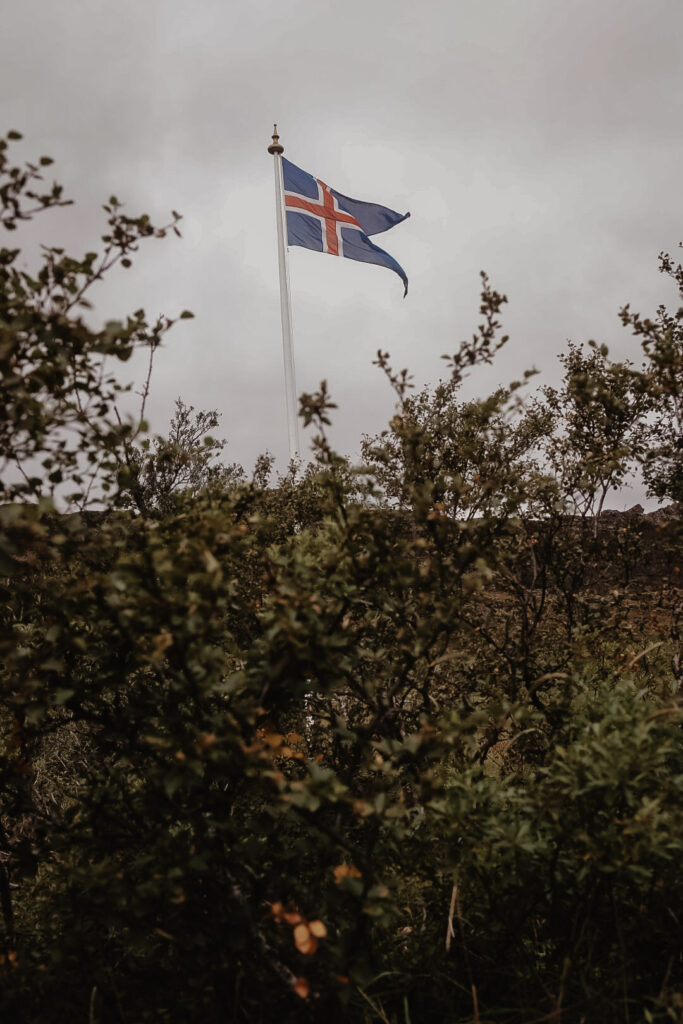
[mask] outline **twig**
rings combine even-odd
[[[533,1020],[524,1022],[524,1024],[546,1024],[553,1021],[561,1020],[561,1008],[556,1008],[544,1015],[533,1019]]]
[[[94,985],[91,992],[90,998],[89,1009],[89,1013],[88,1024],[96,1024],[95,1014],[97,993],[97,985]]]
[[[465,941],[464,925],[459,895],[459,888],[456,882],[454,885],[452,895],[452,904],[456,910],[466,969],[471,988],[474,1016],[472,1024],[488,1024],[480,1020],[479,1013],[477,990],[475,985],[470,956]]]
[[[18,456],[15,455],[14,461],[21,474],[24,478],[29,487],[34,494],[40,499],[40,492],[36,485],[32,483],[25,471]]]
[[[453,927],[453,919],[458,891],[457,883],[454,882],[452,889],[449,913],[447,924],[445,943],[446,952],[449,951],[452,939],[456,936]]]
[[[679,715],[683,713],[683,706],[673,706],[673,707],[661,709],[649,715],[646,721],[652,721],[656,719],[670,715]]]
[[[480,1020],[479,1013],[478,1001],[476,985],[472,982],[471,988],[473,1004],[474,1016],[472,1024],[483,1024]]]
[[[156,350],[156,345],[153,340],[150,344],[150,352],[148,369],[144,385],[140,395],[142,399],[140,410],[138,427],[136,433],[140,432],[141,426],[144,419],[146,404],[148,398],[153,367],[154,357]]]
[[[636,663],[650,653],[663,645],[664,641],[660,641],[652,644],[638,654],[633,656],[621,669],[621,673],[628,671],[635,666]]]
[[[391,1021],[387,1018],[386,1014],[381,1006],[377,1007],[371,998],[359,987],[358,991],[368,1003],[374,1012],[384,1024],[391,1024]]]

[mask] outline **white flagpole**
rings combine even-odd
[[[287,238],[282,159],[283,147],[279,142],[276,124],[271,143],[268,147],[268,152],[274,156],[279,276],[286,401],[290,460],[297,458],[299,453],[299,445],[295,372],[292,333],[291,303],[287,251]]]

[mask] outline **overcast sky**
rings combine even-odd
[[[479,394],[535,365],[546,381],[558,379],[557,358],[569,339],[606,341],[614,355],[637,357],[638,345],[619,324],[617,311],[626,301],[645,313],[678,297],[657,270],[658,252],[674,250],[683,236],[681,133],[683,122],[683,3],[679,0],[307,0],[117,0],[7,0],[0,43],[0,127],[23,132],[22,157],[47,153],[56,159],[55,174],[78,205],[44,216],[39,238],[85,252],[104,230],[100,206],[113,191],[132,213],[146,212],[161,220],[172,207],[183,214],[183,238],[148,243],[131,271],[118,270],[94,297],[101,321],[144,306],[150,315],[193,309],[197,319],[177,325],[158,359],[150,408],[153,429],[164,430],[176,395],[200,408],[219,410],[229,458],[250,465],[267,448],[284,463],[287,451],[279,310],[272,157],[265,151],[276,119],[287,158],[347,195],[380,203],[413,216],[377,240],[406,268],[411,288],[404,301],[400,279],[386,269],[293,248],[290,257],[298,391],[311,390],[325,377],[338,404],[332,440],[353,456],[362,434],[379,431],[393,411],[392,395],[372,361],[379,346],[390,351],[396,367],[409,366],[418,383],[435,382],[443,371],[441,357],[476,327],[480,269],[509,297],[504,326],[512,338],[493,369],[480,373],[468,386]]]

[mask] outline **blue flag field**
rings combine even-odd
[[[338,192],[282,157],[288,243],[317,251],[386,267],[394,271],[404,283],[404,297],[408,289],[408,279],[403,269],[393,257],[373,243],[369,236],[385,231],[406,219],[410,214],[400,214],[380,205],[352,199]]]

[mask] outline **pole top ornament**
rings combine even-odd
[[[281,154],[284,152],[284,148],[279,142],[279,136],[277,132],[277,124],[274,124],[274,130],[272,138],[272,143],[268,147],[268,152],[273,155],[277,154]]]

